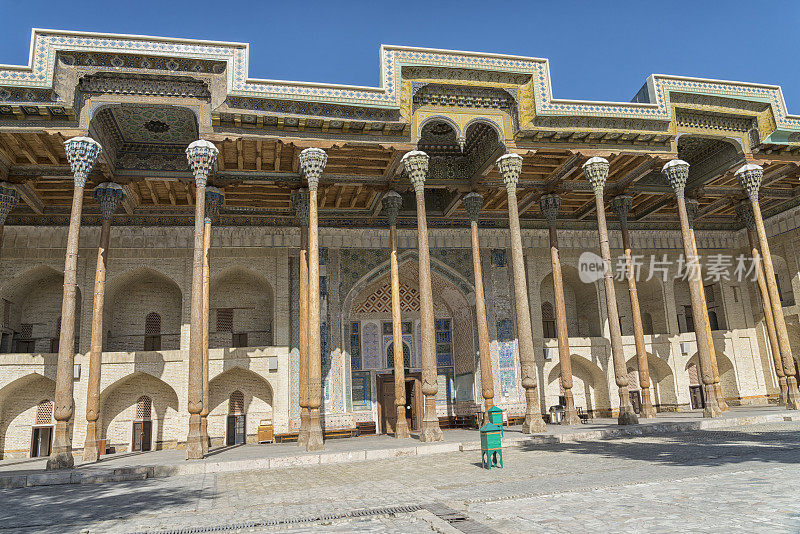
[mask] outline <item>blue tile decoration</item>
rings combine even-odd
[[[352,373],[351,385],[352,383],[352,401],[353,409],[356,410],[371,409],[371,376],[369,371],[356,371]]]

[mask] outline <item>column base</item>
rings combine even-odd
[[[297,445],[300,447],[305,447],[308,441],[309,431],[309,417],[310,419],[309,409],[306,407],[301,407],[300,422],[300,427],[298,433]]]
[[[720,409],[723,412],[731,410],[725,399],[720,383],[715,383],[714,386],[718,404]]]
[[[651,396],[649,388],[642,388],[642,404],[640,416],[641,418],[650,419],[655,418],[657,413],[652,403]]]
[[[306,451],[319,451],[324,449],[324,438],[320,422],[320,413],[319,408],[310,408],[309,413],[308,436],[306,444]]]
[[[96,428],[97,426],[95,421],[87,421],[86,436],[82,457],[85,462],[97,462],[99,459],[99,447],[98,445]]]
[[[576,425],[582,423],[574,405],[574,398],[571,389],[565,389],[564,393],[565,401],[564,415],[560,425]]]
[[[786,408],[790,410],[796,410],[800,409],[800,391],[798,391],[798,386],[796,378],[792,376],[793,377],[787,377],[787,395]]]
[[[200,426],[201,430],[203,455],[205,456],[208,452],[210,444],[210,441],[207,428],[207,416],[200,415],[201,421]]]
[[[405,405],[397,406],[397,420],[395,426],[395,438],[400,439],[405,439],[410,437],[410,434],[407,421],[405,414],[405,407]]]
[[[633,425],[639,423],[637,415],[630,404],[626,406],[621,406],[619,410],[618,421],[618,425]]]
[[[704,386],[704,390],[706,393],[705,405],[703,415],[704,418],[712,418],[721,416],[722,412],[717,401],[716,392],[713,384]]]
[[[199,414],[191,414],[189,421],[189,431],[186,444],[186,460],[201,459],[204,457],[203,450],[203,437],[201,431],[201,418]]]
[[[64,421],[57,421],[55,427],[53,437],[53,444],[51,450],[51,454],[47,461],[46,470],[70,469],[74,467],[74,458],[72,454],[72,446],[71,437],[69,433],[68,423]]]
[[[542,418],[541,414],[537,413],[532,414],[528,412],[522,425],[522,433],[527,434],[540,433],[544,433],[547,431],[546,424]]]
[[[423,418],[419,435],[420,442],[434,442],[443,440],[443,433],[439,425],[439,421],[436,412],[435,398],[434,395],[425,395],[423,411]]]
[[[779,396],[777,406],[787,406],[787,401],[788,393],[787,380],[785,376],[781,376],[783,377],[779,377]]]

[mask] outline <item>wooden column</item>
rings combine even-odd
[[[308,321],[308,254],[309,210],[309,193],[307,189],[299,189],[292,194],[292,202],[297,216],[300,229],[299,274],[299,334],[298,338],[299,348],[299,364],[298,383],[300,414],[300,425],[297,444],[301,447],[306,447],[308,441],[310,416],[308,404]]]
[[[2,251],[2,244],[5,221],[8,214],[17,204],[19,200],[19,194],[16,188],[11,184],[7,182],[0,182],[0,254]]]
[[[58,358],[57,362],[54,416],[56,420],[50,457],[47,462],[47,470],[73,468],[74,460],[72,453],[72,437],[69,423],[74,413],[73,383],[74,361],[75,319],[78,245],[84,189],[87,177],[101,151],[100,144],[88,137],[76,137],[65,142],[65,151],[74,176],[74,187],[66,251]]]
[[[769,294],[776,331],[784,368],[784,372],[787,380],[787,397],[786,408],[793,410],[800,409],[800,395],[796,375],[796,368],[792,353],[781,302],[778,290],[765,229],[758,199],[758,194],[763,176],[763,170],[760,166],[753,164],[746,164],[736,172],[736,176],[749,198],[762,256],[766,284]]]
[[[394,364],[395,398],[396,419],[394,427],[394,434],[396,438],[406,438],[410,437],[409,429],[406,414],[406,408],[404,364],[399,283],[399,270],[397,256],[397,216],[402,203],[402,198],[400,194],[394,191],[389,191],[382,199],[383,209],[387,216],[390,228],[390,275],[392,302],[393,358]]]
[[[718,417],[721,413],[714,385],[714,376],[711,358],[710,343],[708,332],[703,320],[703,304],[700,288],[702,277],[700,266],[693,248],[684,195],[685,186],[689,171],[689,164],[682,160],[672,160],[664,165],[662,172],[675,192],[684,248],[684,253],[689,276],[689,286],[693,316],[695,320],[695,331],[700,369],[705,397],[704,417]]]
[[[542,213],[548,221],[552,271],[554,287],[554,294],[559,355],[559,362],[561,370],[560,377],[565,400],[564,415],[561,424],[568,425],[580,424],[580,420],[575,407],[572,389],[573,385],[573,378],[571,368],[571,359],[566,314],[563,282],[556,225],[557,216],[561,203],[560,195],[555,194],[548,194],[540,197],[539,205]]]
[[[746,201],[741,201],[736,206],[737,215],[740,221],[746,229],[752,258],[755,268],[757,283],[761,300],[765,326],[769,341],[775,370],[779,385],[779,391],[778,406],[786,406],[788,391],[786,374],[784,370],[781,358],[781,354],[772,311],[770,297],[766,282],[757,240],[755,222],[750,204]]]
[[[203,270],[203,331],[203,407],[200,413],[203,454],[207,453],[210,446],[210,439],[207,427],[207,418],[210,411],[209,388],[209,343],[210,317],[210,248],[212,223],[224,201],[224,193],[216,187],[208,186],[205,192],[204,223]]]
[[[650,385],[649,364],[644,339],[644,334],[636,284],[636,275],[634,268],[627,222],[627,216],[631,206],[631,197],[627,195],[621,195],[612,199],[610,207],[619,216],[624,253],[626,260],[626,275],[632,312],[634,336],[637,356],[637,365],[642,399],[641,416],[645,418],[656,418],[656,411],[652,403]]]
[[[494,404],[494,383],[487,318],[482,272],[478,226],[480,211],[483,205],[483,196],[475,192],[471,192],[464,197],[463,204],[471,222],[471,242],[476,302],[476,316],[480,362],[481,389],[484,402],[484,411],[483,424],[489,423],[488,411]]]
[[[106,182],[97,186],[94,191],[94,197],[100,205],[102,217],[102,224],[97,258],[92,315],[92,324],[88,374],[87,379],[86,417],[87,421],[83,460],[90,462],[96,462],[99,458],[97,423],[100,410],[100,385],[103,344],[103,324],[104,292],[111,221],[113,215],[125,196],[124,189],[118,184],[111,182]]]
[[[437,364],[435,342],[433,301],[431,283],[430,258],[424,194],[424,185],[428,169],[429,158],[427,154],[421,151],[410,151],[403,156],[402,161],[406,174],[410,177],[416,194],[420,307],[422,374],[422,391],[424,398],[423,416],[419,439],[424,442],[443,441],[443,435],[440,427],[436,410],[435,396],[438,390],[437,381]]]
[[[204,455],[204,440],[201,429],[201,413],[203,409],[203,315],[204,311],[203,300],[204,255],[205,241],[205,201],[207,179],[213,168],[218,152],[213,143],[203,140],[199,140],[190,144],[186,151],[188,162],[194,175],[196,188],[194,244],[191,303],[190,336],[190,344],[188,378],[188,410],[190,415],[186,449],[186,459],[201,459]]]
[[[538,389],[538,382],[532,333],[525,267],[520,228],[516,190],[522,164],[522,156],[513,153],[501,156],[496,163],[499,172],[503,178],[507,192],[514,286],[518,344],[522,383],[526,397],[526,416],[522,428],[522,433],[546,432],[546,426],[542,417]]]
[[[306,444],[306,451],[315,451],[322,450],[324,446],[320,415],[322,389],[321,384],[321,348],[320,315],[319,260],[318,227],[318,204],[317,195],[319,180],[327,160],[327,155],[323,150],[316,148],[305,148],[300,155],[300,165],[308,183],[309,195],[309,242],[308,319],[308,397],[309,417],[308,436]]]
[[[621,333],[614,283],[603,193],[605,182],[608,174],[609,164],[607,160],[599,157],[592,157],[583,166],[584,173],[594,190],[598,224],[598,229],[602,260],[604,265],[603,278],[608,321],[611,340],[612,356],[616,382],[620,401],[618,424],[623,425],[639,423],[631,403],[628,386],[627,366],[624,354]]]
[[[705,289],[702,278],[698,276],[698,287],[701,299],[702,309],[702,319],[706,329],[712,368],[714,376],[714,389],[721,412],[731,410],[726,402],[722,391],[715,346],[714,347],[713,336],[710,324],[707,301],[705,295]],[[699,209],[699,203],[696,199],[688,198],[685,201],[693,254],[698,260],[699,266],[699,257],[694,228],[693,229],[695,215]]]

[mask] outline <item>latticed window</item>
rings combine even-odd
[[[219,308],[217,311],[217,331],[222,332],[233,332],[233,308]]]
[[[491,265],[494,267],[505,267],[507,264],[506,251],[503,249],[493,249],[491,252]]]
[[[351,323],[350,342],[351,370],[360,370],[361,368],[360,334],[360,323],[356,321]]]
[[[32,339],[33,325],[24,323],[20,325],[20,329],[19,338],[23,340],[28,340]]]
[[[450,319],[435,319],[435,335],[436,345],[437,367],[449,367],[453,365],[452,348],[451,323]]]
[[[50,400],[43,400],[37,405],[36,416],[36,425],[48,425],[52,423],[53,407],[53,402]]]
[[[244,396],[242,392],[237,390],[230,395],[229,402],[229,408],[228,413],[230,414],[237,415],[244,414]]]
[[[161,316],[157,313],[153,312],[146,315],[145,328],[145,335],[161,335]]]
[[[144,350],[151,351],[161,350],[161,315],[155,312],[151,312],[146,316],[145,323],[145,327]]]
[[[137,401],[136,410],[136,416],[137,420],[150,420],[152,412],[152,401],[150,397],[142,395]]]
[[[541,307],[542,313],[543,333],[543,337],[548,338],[556,338],[556,326],[554,312],[552,304],[549,302],[544,302]]]

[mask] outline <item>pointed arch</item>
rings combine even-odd
[[[659,411],[673,411],[677,409],[677,391],[675,378],[672,370],[668,363],[656,355],[647,352],[648,371],[649,369],[652,402]],[[639,380],[637,355],[628,359],[626,363],[628,372],[635,376],[635,380],[632,384],[631,390],[637,390],[641,389]]]
[[[212,277],[210,292],[210,305],[209,344],[210,348],[227,348],[233,346],[271,346],[274,342],[273,328],[274,320],[274,290],[264,275],[244,266],[236,265],[225,269]]]
[[[218,442],[226,436],[227,415],[235,412],[230,412],[234,399],[234,394],[241,394],[241,397],[236,399],[237,408],[241,406],[241,415],[246,415],[246,436],[257,436],[259,422],[263,419],[273,419],[274,393],[271,385],[264,377],[250,370],[236,366],[226,370],[213,378],[209,382],[209,399],[210,411],[208,417],[208,431],[210,437]]]
[[[732,399],[735,404],[740,404],[740,393],[734,364],[730,358],[722,352],[717,350],[716,352],[717,366],[720,378],[720,384],[722,388],[723,394],[727,399]],[[699,384],[702,385],[702,377],[700,374],[699,357],[699,353],[695,352],[687,362],[685,368],[685,372],[690,373],[690,367],[695,366],[698,376]]]
[[[162,272],[148,266],[143,266],[126,271],[111,278],[106,285],[104,313],[104,351],[176,350],[180,348],[180,334],[182,318],[183,295],[179,285],[171,278]],[[159,334],[148,333],[148,319],[151,327],[155,326],[156,314],[161,318]]]
[[[584,357],[576,354],[570,354],[570,360],[572,365],[573,385],[572,389],[576,407],[582,408],[596,416],[607,413],[610,409],[610,399],[605,374],[597,365]],[[551,391],[560,390],[561,364],[557,363],[550,371],[548,375],[548,385],[550,385]]]
[[[31,443],[31,435],[32,427],[39,424],[36,420],[43,402],[50,402],[51,409],[50,413],[52,416],[52,401],[55,396],[55,381],[38,373],[31,373],[18,378],[0,389],[0,453],[4,459],[9,455],[26,455]]]
[[[128,449],[132,441],[133,421],[146,420],[142,415],[149,415],[152,425],[152,432],[156,448],[161,448],[165,442],[176,443],[183,438],[179,428],[168,428],[163,422],[168,418],[174,418],[178,416],[179,403],[176,391],[160,378],[145,372],[137,371],[121,378],[103,389],[100,396],[100,416],[98,422],[101,437],[108,438],[119,436],[127,436],[124,441],[110,444],[122,449]]]

